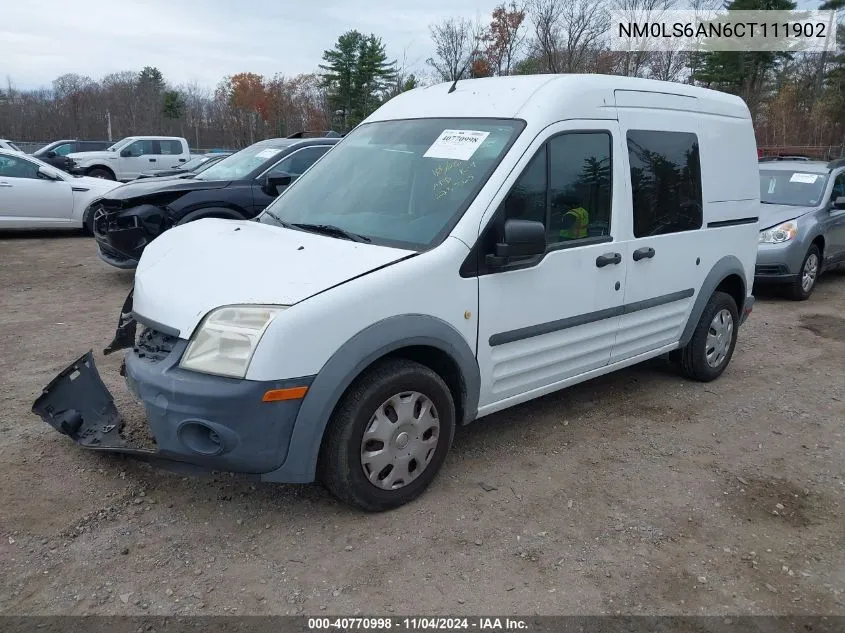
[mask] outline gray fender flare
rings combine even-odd
[[[308,391],[296,418],[285,461],[278,470],[262,475],[262,480],[298,483],[312,482],[315,477],[317,461],[325,429],[335,407],[352,381],[377,359],[398,349],[410,346],[430,346],[447,353],[461,370],[464,386],[464,419],[457,422],[464,424],[474,419],[477,413],[480,390],[480,372],[475,355],[461,334],[445,321],[428,315],[410,314],[386,318],[369,326],[352,337],[333,354],[316,376]]]
[[[743,297],[747,297],[747,290],[744,269],[739,259],[732,255],[727,255],[716,262],[704,280],[698,294],[680,340],[680,347],[686,346],[692,338],[694,331],[709,300],[713,293],[722,281],[730,275],[735,273],[742,281]],[[740,315],[742,315],[744,304],[737,306]]]
[[[212,215],[216,217],[220,217],[222,216],[229,219],[242,220],[247,219],[244,215],[232,209],[221,207],[207,207],[194,210],[189,213],[176,223],[180,225],[194,220]]]

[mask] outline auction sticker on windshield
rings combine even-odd
[[[256,154],[256,158],[271,158],[277,154],[281,152],[281,149],[272,148],[268,148],[263,150]]]
[[[815,183],[819,176],[815,174],[801,173],[795,173],[790,177],[790,182],[795,182],[799,183],[810,184]]]
[[[425,153],[423,157],[460,160],[465,161],[470,159],[490,133],[481,131],[465,130],[447,130],[443,131]]]

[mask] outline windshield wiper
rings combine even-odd
[[[278,220],[285,226],[297,228],[305,231],[344,238],[351,241],[371,243],[371,238],[352,232],[348,231],[337,226],[328,224],[292,223],[288,223]]]

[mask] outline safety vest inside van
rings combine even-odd
[[[587,210],[582,207],[578,207],[572,209],[566,213],[563,218],[570,217],[574,220],[570,228],[560,229],[559,234],[561,238],[568,239],[577,239],[587,237],[589,218]]]

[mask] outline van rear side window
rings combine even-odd
[[[627,135],[633,199],[634,233],[636,238],[700,229],[703,221],[702,192],[698,137],[694,133],[660,131],[630,130]]]

